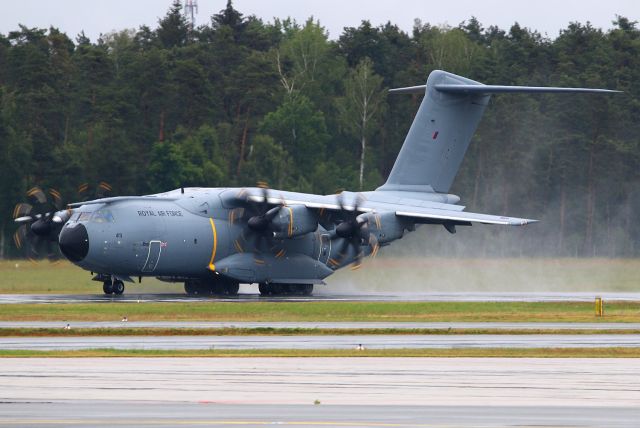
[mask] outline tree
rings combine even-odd
[[[260,127],[262,132],[269,135],[290,155],[293,162],[291,168],[301,174],[307,171],[313,171],[315,164],[324,158],[325,152],[325,146],[328,136],[323,113],[314,109],[313,105],[309,99],[302,95],[299,95],[285,100],[278,109],[266,115]]]
[[[178,47],[186,45],[188,41],[189,29],[189,25],[185,17],[182,12],[182,5],[180,0],[174,0],[171,7],[165,16],[165,17],[159,20],[159,26],[156,32],[159,41],[163,47],[168,48]]]
[[[374,73],[372,61],[368,58],[364,58],[351,73],[346,83],[345,97],[339,100],[339,107],[346,128],[350,134],[358,139],[360,143],[359,187],[363,190],[367,141],[375,130],[384,107],[386,88],[382,87],[382,78]]]

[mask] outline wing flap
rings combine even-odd
[[[429,220],[433,222],[440,222],[444,223],[449,222],[474,223],[502,225],[519,226],[538,222],[538,220],[527,219],[483,214],[467,212],[462,212],[447,210],[432,209],[434,210],[408,211],[396,211],[396,216]]]

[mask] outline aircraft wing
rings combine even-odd
[[[365,199],[356,206],[355,199],[350,196],[346,198],[343,208],[350,210],[357,209],[360,213],[375,212],[380,213],[392,211],[399,217],[412,218],[418,223],[448,224],[469,225],[473,223],[518,226],[535,223],[539,220],[474,213],[462,211],[465,207],[458,205],[410,199],[397,200],[385,197],[375,200],[373,194],[379,192],[364,192]],[[303,205],[311,209],[321,209],[331,211],[340,211],[341,207],[336,200],[336,196],[330,195],[326,196],[285,192],[278,197],[271,197],[267,199],[268,203],[275,205],[282,203],[289,205]],[[248,198],[255,201],[261,201],[262,197],[258,195],[252,195]]]

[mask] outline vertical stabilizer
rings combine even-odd
[[[387,181],[378,191],[392,190],[447,193],[451,187],[469,144],[492,94],[517,93],[574,93],[608,94],[621,92],[615,90],[587,88],[546,87],[486,85],[445,71],[435,70],[429,76],[425,85],[390,90],[391,93],[426,93],[424,97]]]
[[[395,90],[390,92],[405,93],[426,92],[387,181],[379,190],[397,190],[448,193],[470,142],[471,138],[477,127],[490,98],[487,93],[441,91],[436,88],[442,85],[467,87],[483,84],[448,72],[436,70],[429,75],[426,85]]]

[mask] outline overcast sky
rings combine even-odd
[[[476,16],[484,26],[497,25],[506,30],[515,22],[553,38],[572,21],[585,22],[589,21],[596,27],[609,29],[616,14],[628,17],[632,20],[640,20],[640,0],[449,0],[445,1],[417,0],[329,0],[315,1],[293,0],[234,0],[234,7],[245,15],[253,14],[267,21],[271,21],[273,17],[285,18],[289,16],[301,22],[314,15],[329,32],[331,38],[337,38],[345,26],[358,26],[362,19],[369,19],[375,26],[389,21],[410,32],[415,18],[420,18],[424,23],[457,25],[472,16]],[[173,0],[2,0],[2,10],[0,14],[0,33],[6,34],[23,24],[29,27],[57,27],[73,38],[82,30],[94,41],[100,34],[127,28],[136,28],[143,24],[154,28],[159,18],[165,14]],[[208,23],[212,14],[225,8],[226,0],[198,0],[199,11],[196,24]]]

